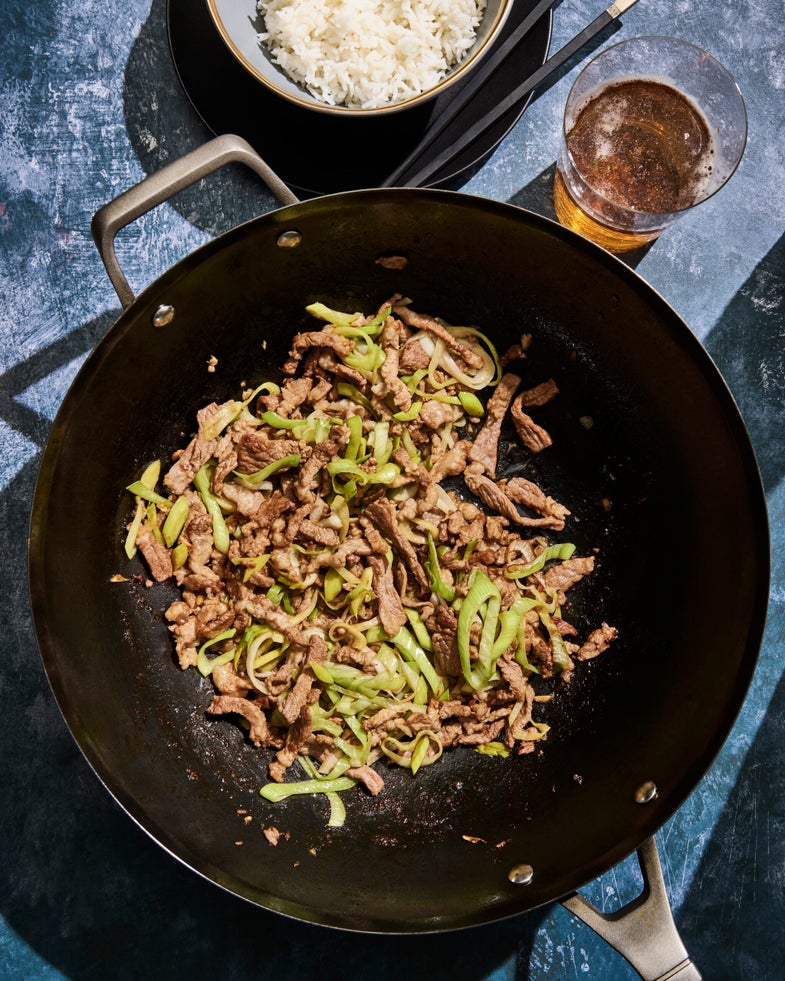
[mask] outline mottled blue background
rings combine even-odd
[[[9,979],[204,978],[294,978],[625,979],[636,976],[623,960],[559,905],[500,924],[446,937],[353,938],[265,914],[203,882],[162,852],[114,805],[80,755],[59,714],[43,674],[30,621],[26,576],[26,529],[40,454],[59,404],[84,357],[118,315],[118,304],[90,238],[89,221],[97,208],[151,171],[210,137],[179,86],[167,44],[164,0],[128,0],[124,3],[3,0],[0,11],[0,439],[2,595],[0,602],[0,730],[3,766],[0,799],[0,977]],[[785,978],[785,684],[783,680],[785,489],[785,140],[785,5],[782,0],[740,0],[717,4],[642,0],[624,16],[614,39],[639,34],[673,34],[703,45],[730,68],[746,97],[750,127],[748,148],[740,169],[726,188],[671,229],[637,263],[637,270],[676,308],[713,356],[735,394],[758,454],[770,511],[774,555],[770,611],[760,662],[747,702],[719,758],[689,799],[657,836],[669,895],[684,942],[707,979],[773,980]],[[121,263],[135,289],[147,284],[200,242],[275,205],[271,195],[247,174],[228,169],[138,221],[117,241]],[[563,103],[577,67],[571,66],[534,104],[464,190],[552,215],[549,193]],[[628,860],[585,891],[600,908],[611,911],[635,894],[638,875]],[[554,10],[553,51],[601,11],[602,1],[566,0]]]

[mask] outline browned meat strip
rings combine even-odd
[[[397,520],[393,504],[385,498],[379,498],[368,505],[365,512],[378,529],[392,545],[394,550],[400,557],[422,592],[429,592],[428,578],[412,544],[402,533]]]
[[[493,741],[495,741],[505,726],[504,720],[498,720],[483,727],[466,732],[458,738],[458,743],[462,745],[481,745]]]
[[[483,366],[483,361],[480,355],[470,347],[462,342],[437,320],[430,315],[417,313],[404,305],[395,305],[392,311],[406,324],[419,330],[423,330],[443,340],[449,349],[459,355],[466,365],[476,368]]]
[[[407,617],[399,595],[395,587],[391,567],[384,556],[373,554],[367,559],[373,570],[373,583],[379,605],[379,615],[383,628],[390,637],[394,637],[407,622]]]
[[[172,604],[165,613],[166,618],[170,623],[169,629],[175,641],[175,649],[179,664],[182,669],[195,666],[198,658],[198,651],[196,633],[196,622],[192,611],[186,603],[178,601]]]
[[[452,541],[459,547],[464,547],[473,542],[477,542],[483,539],[486,521],[485,516],[478,506],[468,501],[461,503],[457,509],[447,518],[447,531]]]
[[[258,595],[253,602],[246,601],[251,608],[249,612],[257,619],[265,622],[285,636],[293,646],[302,648],[306,647],[308,643],[299,626],[293,622],[293,618],[280,607],[275,605],[270,599],[263,595]]]
[[[592,659],[605,652],[613,641],[618,638],[618,632],[617,628],[610,626],[605,622],[601,626],[590,633],[587,639],[579,649],[575,655],[578,660],[587,660]]]
[[[515,477],[499,483],[505,494],[515,503],[523,505],[544,515],[550,516],[561,521],[563,526],[564,519],[570,515],[570,511],[564,506],[547,495],[534,483],[522,477]]]
[[[379,371],[381,382],[378,386],[374,386],[374,392],[378,395],[388,392],[391,396],[396,408],[402,411],[407,411],[412,405],[412,394],[399,376],[399,355],[400,335],[397,322],[394,318],[388,317],[382,330],[379,340],[385,354],[385,359]]]
[[[290,657],[271,674],[265,677],[263,683],[266,690],[273,698],[278,699],[290,686],[298,666],[294,657]]]
[[[315,678],[313,673],[307,666],[299,675],[294,685],[288,692],[279,708],[282,715],[290,726],[298,718],[303,708],[308,702]]]
[[[311,377],[286,377],[281,384],[281,391],[277,393],[264,393],[258,397],[256,407],[257,414],[261,415],[264,411],[272,410],[285,418],[290,418],[292,413],[308,403],[313,397],[316,380]]]
[[[238,512],[246,517],[251,517],[264,505],[266,498],[260,491],[256,491],[237,483],[225,483],[221,493],[225,499],[235,505]]]
[[[468,453],[469,461],[480,464],[486,473],[493,478],[496,473],[498,448],[502,424],[511,402],[520,383],[520,377],[512,373],[508,372],[503,374],[487,404],[485,420]]]
[[[188,559],[189,567],[195,571],[202,571],[210,560],[214,545],[212,530],[212,519],[205,509],[197,495],[189,495],[189,513],[185,528],[185,536],[189,543],[189,550]]]
[[[521,400],[516,398],[511,407],[511,414],[519,439],[532,453],[538,453],[552,445],[552,439],[549,433],[542,427],[535,423],[533,419],[523,410]]]
[[[285,438],[274,439],[254,430],[250,430],[243,433],[237,447],[237,465],[240,473],[249,475],[263,469],[271,463],[291,455],[304,455],[306,448],[298,440]]]
[[[319,525],[308,519],[302,521],[299,530],[299,536],[303,539],[334,549],[338,547],[340,543],[339,537],[337,532],[331,528]]]
[[[371,674],[376,673],[380,663],[375,651],[368,647],[359,648],[347,644],[343,644],[332,653],[332,658],[335,662],[343,664],[349,664]]]
[[[379,794],[384,788],[384,781],[381,775],[375,770],[369,766],[365,765],[362,766],[349,768],[346,772],[347,776],[357,779],[362,782],[368,791],[375,796]]]
[[[553,379],[548,380],[538,385],[523,391],[519,395],[517,401],[520,406],[531,407],[542,406],[552,400],[559,392],[557,385]]]
[[[329,408],[329,396],[333,389],[334,380],[315,371],[312,375],[314,382],[314,386],[309,397],[309,403],[312,409],[325,409]]]
[[[418,421],[431,430],[435,431],[447,424],[455,422],[462,414],[461,408],[457,406],[435,400],[426,400],[423,404],[419,414]]]
[[[563,593],[593,571],[595,562],[593,556],[587,557],[573,557],[551,567],[543,573],[542,577],[547,587],[555,589]]]
[[[312,504],[309,500],[295,509],[289,516],[285,528],[282,532],[273,534],[273,543],[277,546],[283,546],[286,552],[286,568],[287,574],[290,563],[291,551],[286,547],[291,545],[298,536],[302,525],[310,511]],[[279,555],[278,562],[280,568],[285,568],[280,563],[280,556],[277,551],[275,555]],[[276,561],[274,557],[271,561],[274,565]],[[295,581],[299,578],[295,575]]]
[[[528,684],[524,675],[523,670],[518,663],[503,656],[497,662],[497,668],[507,682],[514,697],[519,701],[525,700],[528,696],[530,700],[533,696],[533,691]]]
[[[205,422],[222,407],[212,402],[197,413],[198,432],[163,478],[164,485],[175,494],[183,494],[189,486],[193,477],[202,466],[214,455],[219,441],[215,439],[207,440],[202,431]]]
[[[532,712],[534,701],[534,689],[527,684],[520,702],[521,708],[516,714],[509,717],[504,739],[505,744],[512,749],[530,724],[532,719]],[[534,745],[531,743],[525,743],[522,745]],[[522,751],[519,747],[518,752]]]
[[[293,375],[300,361],[307,352],[315,350],[333,350],[341,357],[348,355],[354,349],[354,341],[328,330],[319,331],[305,332],[296,335],[289,356],[283,367],[283,375]]]
[[[398,724],[398,720],[400,716],[409,712],[411,707],[407,704],[400,704],[381,709],[363,721],[363,729],[369,732],[380,729],[392,728]]]
[[[376,263],[386,269],[396,271],[404,270],[408,263],[408,257],[397,255],[395,256],[381,256],[375,260]]]
[[[468,488],[489,506],[510,521],[520,526],[559,529],[564,528],[564,521],[549,515],[533,518],[521,514],[513,502],[504,492],[500,486],[483,474],[474,472],[471,467],[464,473],[464,479]]]
[[[459,440],[455,445],[437,459],[436,463],[431,467],[430,474],[431,481],[439,482],[448,476],[454,476],[462,473],[466,466],[468,451],[471,445],[467,440]]]
[[[323,469],[326,463],[338,456],[350,437],[350,430],[345,426],[333,426],[329,440],[314,447],[307,460],[301,465],[296,484],[296,491],[302,500],[313,500],[313,491],[311,485]]]
[[[215,469],[212,481],[212,488],[215,494],[222,493],[224,483],[229,476],[237,467],[236,439],[239,434],[233,433],[220,439],[215,450]]]
[[[231,662],[213,667],[211,675],[215,686],[219,693],[229,695],[239,695],[244,696],[253,691],[253,687],[245,675],[239,675]]]
[[[430,363],[430,357],[425,350],[417,340],[408,340],[401,349],[399,359],[399,365],[401,370],[407,373],[412,373],[420,369],[427,368]]]
[[[296,759],[300,752],[307,743],[312,733],[312,712],[310,706],[306,705],[302,709],[294,724],[289,728],[285,745],[276,755],[276,759],[270,763],[269,772],[272,779],[278,782],[282,781],[286,770]]]
[[[250,724],[248,738],[256,747],[274,745],[279,741],[270,731],[265,714],[255,702],[247,698],[230,695],[216,695],[206,711],[212,715],[235,714],[242,715]]]
[[[367,541],[359,537],[352,537],[341,544],[333,551],[325,551],[318,555],[314,556],[308,564],[308,569],[313,571],[327,567],[341,568],[361,557],[371,555],[371,548]]]
[[[352,367],[336,359],[330,351],[325,351],[317,354],[315,360],[317,367],[323,372],[334,377],[334,380],[348,382],[363,392],[367,386],[367,378],[360,370]]]
[[[275,491],[268,497],[259,509],[254,513],[254,520],[257,526],[262,529],[267,529],[286,513],[296,507],[296,503],[284,495],[279,491]]]
[[[159,582],[164,581],[173,575],[173,568],[170,554],[165,545],[157,540],[151,531],[144,530],[138,534],[136,543],[147,563],[153,579]]]
[[[235,615],[234,610],[223,600],[216,597],[212,597],[207,599],[196,608],[195,614],[197,638],[199,642],[215,637],[232,626]]]
[[[513,344],[503,352],[500,357],[500,362],[502,367],[506,367],[515,361],[525,357],[526,351],[526,347],[522,344]]]
[[[457,616],[451,608],[440,605],[435,608],[432,620],[428,621],[433,647],[433,658],[434,666],[439,674],[444,677],[460,677],[461,669],[457,640]]]
[[[299,408],[306,401],[314,386],[314,379],[306,377],[299,378],[288,378],[284,379],[281,389],[280,401],[276,411],[285,418],[289,418],[294,410]]]

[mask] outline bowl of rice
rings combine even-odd
[[[401,111],[437,97],[477,65],[501,33],[514,0],[206,0],[210,14],[219,34],[239,63],[270,91],[298,106],[322,112],[349,115],[367,115]]]

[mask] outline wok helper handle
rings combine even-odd
[[[667,895],[657,848],[653,836],[642,844],[637,853],[645,885],[640,896],[615,913],[603,914],[576,892],[561,903],[626,958],[645,981],[701,981],[702,976],[690,959],[676,928]]]
[[[228,134],[217,137],[152,174],[124,192],[96,212],[91,223],[91,230],[96,246],[123,308],[129,307],[134,300],[134,294],[118,262],[114,246],[115,237],[123,227],[210,173],[229,163],[242,163],[254,170],[283,205],[298,204],[299,200],[288,187],[245,140],[237,136]]]

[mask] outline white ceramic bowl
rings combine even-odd
[[[459,79],[465,78],[484,56],[498,37],[509,15],[514,0],[487,0],[486,5],[474,45],[460,62],[447,72],[435,85],[402,101],[388,104],[375,108],[364,108],[342,105],[331,105],[318,99],[302,86],[291,79],[272,59],[271,53],[258,39],[258,35],[264,28],[263,19],[257,10],[256,0],[206,0],[209,12],[216,29],[236,60],[263,85],[279,96],[301,107],[325,113],[356,116],[397,112],[433,99],[444,92]]]

